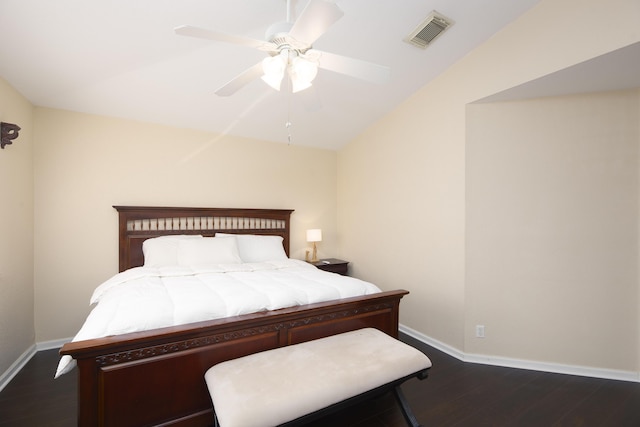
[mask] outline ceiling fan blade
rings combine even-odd
[[[318,61],[320,68],[336,72],[372,82],[381,84],[387,82],[390,77],[390,69],[389,67],[376,64],[327,52],[315,50],[310,50],[308,53],[319,56]]]
[[[178,35],[193,37],[197,38],[217,41],[250,47],[262,50],[269,52],[277,49],[277,45],[265,41],[238,36],[223,33],[186,25],[182,25],[174,28],[174,32]]]
[[[261,61],[253,66],[246,70],[236,77],[215,91],[216,94],[220,96],[229,96],[233,94],[240,89],[254,80],[260,77],[264,74]]]
[[[290,36],[296,40],[310,45],[316,41],[321,35],[325,33],[327,29],[341,18],[344,13],[335,3],[331,3],[324,0],[311,0],[295,22],[289,33]]]

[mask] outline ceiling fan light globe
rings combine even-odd
[[[261,77],[263,81],[273,88],[279,91],[280,89],[282,79],[284,75],[285,65],[282,60],[281,56],[266,57],[262,62],[262,67],[265,74]]]
[[[309,83],[313,81],[317,75],[318,71],[318,64],[301,57],[297,57],[293,59],[292,67],[297,77],[298,78],[309,82]]]
[[[295,93],[306,89],[312,86],[312,85],[311,81],[301,79],[293,78],[292,76],[291,80],[292,84],[292,92]]]
[[[270,76],[265,74],[260,78],[271,87],[279,92],[281,84],[282,78],[282,77],[278,78],[273,76]]]
[[[280,76],[281,78],[284,73],[286,63],[282,60],[281,56],[274,56],[272,57],[270,56],[263,59],[262,63],[262,67],[265,75],[276,76]]]

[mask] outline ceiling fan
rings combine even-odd
[[[278,91],[286,71],[292,85],[292,91],[296,92],[308,88],[315,77],[319,68],[332,71],[376,83],[383,83],[389,78],[390,68],[360,60],[313,49],[312,44],[343,16],[343,12],[335,3],[323,0],[310,0],[295,22],[291,22],[291,0],[287,0],[287,21],[274,24],[267,29],[265,41],[227,34],[186,25],[174,28],[175,34],[235,44],[265,51],[270,56],[246,70],[214,92],[221,96],[229,96],[257,78],[261,78]]]

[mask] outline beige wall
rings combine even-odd
[[[638,298],[638,160],[640,105],[640,90],[513,102],[471,105],[467,110],[466,191],[466,273],[466,352],[470,353],[587,366],[603,366],[619,370],[637,370]],[[474,338],[476,324],[485,325],[486,339]]]
[[[402,301],[401,322],[413,330],[462,354],[478,352],[506,357],[527,357],[517,347],[530,336],[541,335],[536,343],[544,347],[534,354],[549,363],[584,365],[604,368],[638,371],[638,328],[624,322],[637,321],[638,313],[637,289],[629,289],[634,274],[629,269],[637,269],[637,241],[625,241],[623,262],[606,257],[607,267],[599,273],[600,280],[608,274],[621,284],[604,309],[591,310],[587,325],[598,325],[595,330],[587,330],[579,319],[585,314],[572,297],[576,286],[559,293],[552,286],[541,289],[522,284],[518,291],[529,315],[526,332],[511,326],[513,310],[502,311],[503,298],[491,287],[469,289],[479,281],[469,277],[467,251],[468,227],[467,216],[468,150],[467,105],[479,99],[639,41],[640,3],[635,0],[542,0],[536,7],[472,52],[341,150],[338,156],[338,217],[342,256],[351,260],[355,275],[379,282],[384,288],[406,288],[412,292]],[[559,320],[557,315],[547,321],[541,313],[538,324],[532,320],[538,304],[527,305],[525,297],[543,291],[534,301],[553,300],[555,313],[565,312],[579,329],[562,328],[552,340],[546,340],[544,335]],[[490,315],[487,336],[481,346],[473,336],[475,323],[484,321],[478,317],[478,310]],[[613,343],[622,346],[614,350],[628,355],[603,360],[601,349],[585,357],[583,351],[608,346]],[[607,295],[609,283],[599,281],[585,298],[593,309],[598,296]],[[614,321],[626,326],[612,338],[606,335],[613,327],[609,314],[618,309]],[[540,262],[553,265],[552,277],[559,278],[567,271],[545,256]],[[582,346],[571,349],[554,345],[563,339],[569,341],[579,340]],[[590,112],[583,120],[595,120],[594,111],[609,108],[595,100]],[[635,266],[626,265],[624,273],[614,270],[630,256],[636,256]],[[603,22],[616,22],[607,32],[593,31]],[[600,123],[600,131],[609,132],[610,122]],[[515,123],[520,131],[531,127],[530,123]],[[619,214],[627,221],[636,209]],[[636,240],[637,224],[627,231]],[[626,182],[627,190],[637,189],[637,183]],[[637,202],[637,195],[627,194],[630,204]],[[473,135],[474,141],[484,141],[482,135]],[[478,296],[485,305],[477,308]],[[626,297],[631,298],[631,304],[621,301]],[[581,259],[593,259],[594,253]],[[500,334],[491,340],[488,334]],[[638,165],[626,164],[631,170]],[[627,127],[627,138],[633,138]]]
[[[0,121],[15,124],[21,127],[18,138],[0,151],[0,197],[1,201],[0,218],[0,378],[14,362],[34,344],[33,229],[33,132],[32,125],[33,109],[30,103],[0,77]]]
[[[117,214],[112,205],[204,206],[215,207],[286,208],[295,209],[292,218],[292,257],[303,259],[306,247],[305,232],[307,228],[322,228],[324,240],[319,247],[320,255],[330,255],[336,252],[336,153],[332,151],[213,135],[208,133],[42,108],[37,108],[35,146],[35,313],[37,342],[71,337],[77,332],[89,310],[88,302],[92,291],[99,283],[117,272]]]

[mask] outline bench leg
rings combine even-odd
[[[394,386],[394,393],[395,397],[401,408],[403,414],[408,424],[412,427],[422,427],[417,420],[403,394],[400,385]]]

